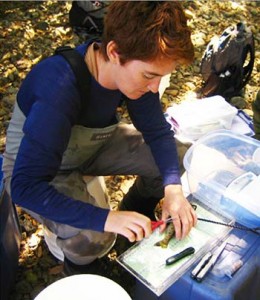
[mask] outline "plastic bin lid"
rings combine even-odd
[[[196,141],[187,151],[184,157],[183,163],[186,171],[190,171],[191,163],[194,158],[193,155],[195,149],[202,145],[210,148],[211,149],[216,150],[220,153],[225,154],[229,152],[229,147],[248,145],[247,149],[254,152],[250,153],[247,153],[247,155],[251,155],[252,160],[256,163],[260,163],[260,143],[259,141],[248,136],[232,132],[233,131],[221,129],[223,130],[216,130],[209,133],[205,135]],[[215,153],[212,151],[207,153],[201,154],[201,158],[203,158],[203,155],[212,153],[213,155],[212,159],[216,159]],[[200,168],[196,171],[201,172]]]

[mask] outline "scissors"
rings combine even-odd
[[[165,220],[155,221],[150,222],[152,223],[152,231],[153,231],[161,225],[164,224],[170,223],[173,219],[172,217],[169,218]]]
[[[165,223],[165,224],[169,223],[175,219],[176,218],[169,217],[171,218],[165,219],[167,220],[154,221],[150,222],[152,223],[152,231],[153,231],[161,225]],[[190,205],[192,206],[195,211],[197,207],[197,206],[193,204]]]

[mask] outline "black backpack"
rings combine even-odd
[[[103,32],[103,26],[104,28],[103,20],[107,10],[108,5],[107,1],[73,1],[71,8],[69,12],[69,23],[73,30],[78,36],[83,38],[83,41],[93,37],[101,37]]]
[[[249,80],[253,69],[255,55],[254,42],[254,38],[252,32],[241,22],[234,26],[230,26],[223,32],[219,38],[213,38],[207,46],[202,58],[200,69],[204,83],[199,91],[200,97],[207,97],[215,95],[220,95],[226,99],[229,102],[232,97],[240,95],[241,91]]]

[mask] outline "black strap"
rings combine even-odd
[[[243,66],[243,75],[242,88],[247,84],[251,76],[253,69],[255,58],[254,43],[254,39],[253,39],[251,44],[248,44],[243,55],[243,62],[245,62],[247,58],[247,54],[249,53],[249,61],[247,65],[245,66]]]
[[[79,121],[84,124],[86,120],[85,114],[87,107],[87,102],[89,98],[91,79],[91,74],[85,62],[83,57],[75,49],[68,46],[61,46],[56,49],[54,54],[62,55],[70,65],[71,68],[76,78],[77,83],[80,94],[81,102]],[[95,116],[88,116],[88,122],[95,123]],[[122,94],[122,98],[119,106],[121,106],[128,98]]]
[[[63,56],[67,61],[69,63],[72,70],[76,78],[78,87],[79,89],[81,100],[81,107],[80,112],[81,110],[80,118],[83,118],[83,115],[86,109],[87,99],[89,94],[89,90],[91,78],[91,75],[85,62],[83,56],[82,56],[74,49],[69,46],[61,46],[63,47],[59,47],[55,50],[55,54],[58,54]]]

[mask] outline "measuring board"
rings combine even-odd
[[[208,223],[198,221],[196,227],[192,228],[188,236],[184,239],[179,241],[174,238],[171,239],[167,248],[162,248],[159,246],[155,246],[156,243],[164,238],[164,233],[160,234],[158,227],[149,238],[145,238],[140,242],[138,242],[118,257],[117,261],[126,269],[158,296],[159,296],[171,285],[182,276],[191,265],[200,257],[215,246],[217,243],[227,235],[231,228],[224,226]],[[205,218],[218,222],[232,224],[235,222],[230,217],[223,216],[208,208],[198,200],[196,200],[191,203],[197,205],[196,213],[198,217]],[[171,265],[167,266],[165,264],[166,259],[173,255],[178,253],[187,248],[188,247],[195,247],[195,253],[182,259]]]

